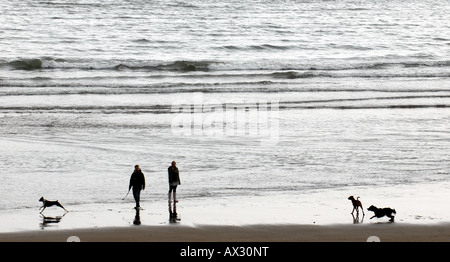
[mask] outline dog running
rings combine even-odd
[[[359,197],[358,196],[356,200],[353,196],[351,196],[347,199],[350,200],[351,200],[353,205],[353,209],[351,214],[353,214],[356,209],[357,213],[359,212],[359,207],[360,207],[363,213],[363,215],[365,215],[363,207],[361,201],[359,201]]]
[[[389,222],[394,222],[394,216],[391,214],[396,214],[396,213],[395,209],[387,208],[378,208],[372,205],[367,209],[370,211],[372,211],[376,214],[369,219],[371,219],[375,217],[380,218],[386,216],[390,218]]]
[[[43,198],[45,197],[42,197],[38,200],[41,202],[43,202],[43,206],[40,208],[41,212],[40,210],[41,214],[45,209],[45,208],[50,207],[55,205],[60,207],[64,209],[67,213],[68,211],[59,203],[58,199],[57,201],[50,201]]]

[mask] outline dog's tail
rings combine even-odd
[[[355,199],[358,200],[359,200],[360,197],[359,196]]]

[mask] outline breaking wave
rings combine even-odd
[[[395,68],[399,69],[424,68],[446,68],[450,67],[450,60],[440,61],[400,61],[396,62],[384,61],[373,62],[347,61],[330,61],[329,63],[309,61],[298,61],[294,60],[284,61],[260,60],[239,61],[199,60],[180,60],[172,61],[150,60],[145,61],[139,60],[113,60],[77,59],[67,59],[59,58],[45,57],[43,58],[26,58],[9,61],[0,61],[0,67],[8,67],[14,70],[67,69],[90,70],[114,70],[121,71],[126,70],[149,71],[190,72],[197,71],[201,72],[216,71],[250,71],[261,70],[284,71],[282,74],[275,74],[275,76],[290,78],[301,78],[315,76],[315,75],[324,76],[314,72],[315,71],[356,70],[367,70],[390,69]],[[296,74],[295,70],[310,71],[308,74]]]

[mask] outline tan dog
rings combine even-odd
[[[359,210],[358,208],[360,207],[363,213],[363,216],[364,214],[365,216],[364,211],[361,201],[359,201],[359,197],[358,196],[356,200],[353,196],[351,196],[347,199],[351,200],[353,205],[353,209],[351,214],[353,214],[355,210],[356,210],[358,214]]]

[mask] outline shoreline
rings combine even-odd
[[[50,208],[43,213],[51,219],[47,220],[37,211],[40,207],[14,210],[6,210],[0,214],[0,238],[9,241],[3,237],[24,233],[31,237],[33,231],[37,235],[55,234],[62,232],[94,230],[127,228],[132,231],[134,227],[142,229],[153,228],[157,231],[161,228],[167,229],[176,228],[212,228],[217,227],[250,228],[265,225],[271,227],[289,226],[296,230],[294,226],[320,228],[332,227],[341,228],[349,226],[351,229],[376,227],[381,228],[388,227],[399,228],[406,224],[414,227],[434,228],[444,225],[450,225],[450,212],[442,207],[447,206],[450,198],[450,182],[433,184],[423,184],[391,187],[387,186],[368,190],[364,187],[310,192],[293,197],[289,194],[271,194],[244,198],[240,197],[228,197],[211,200],[199,199],[181,199],[177,206],[178,217],[182,219],[176,223],[170,223],[167,202],[162,199],[144,199],[143,204],[144,209],[139,211],[139,226],[134,225],[138,213],[131,207],[135,205],[132,199],[121,203],[103,204],[105,203],[65,206],[70,211],[66,213],[60,208]],[[367,211],[367,207],[372,204],[381,207],[391,207],[396,209],[395,223],[388,223],[388,217],[370,219],[374,212]],[[347,199],[349,195],[364,195],[363,202],[366,215],[351,215],[351,202]]]
[[[0,242],[71,242],[69,238],[75,236],[82,242],[367,242],[376,237],[382,242],[450,242],[450,223],[442,223],[430,225],[387,223],[372,223],[370,224],[348,225],[324,225],[264,224],[240,226],[226,225],[203,225],[189,226],[176,224],[156,226],[137,226],[94,228],[72,229],[52,231],[30,231],[6,233],[0,233]]]

